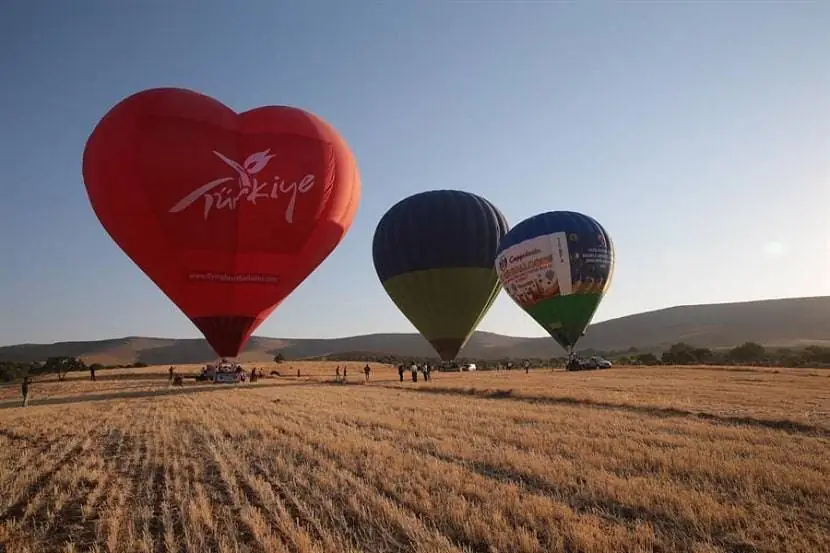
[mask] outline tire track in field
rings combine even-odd
[[[422,429],[416,429],[414,435],[398,421],[377,421],[359,414],[350,419],[346,414],[336,417],[344,425],[356,427],[374,439],[392,441],[401,439],[422,453],[433,453],[442,447],[462,451],[469,450],[472,441],[476,450],[501,450],[509,444],[515,451],[515,455],[533,460],[539,455],[551,458],[560,458],[569,462],[574,482],[591,481],[591,472],[603,477],[611,475],[625,482],[633,477],[650,478],[671,478],[672,484],[690,493],[703,492],[724,504],[740,503],[741,491],[737,486],[729,487],[730,482],[711,474],[702,467],[698,471],[693,467],[678,467],[668,459],[658,459],[651,463],[642,462],[642,446],[632,445],[627,441],[622,444],[624,454],[638,462],[623,464],[602,462],[601,460],[620,453],[617,449],[609,451],[604,448],[591,455],[561,448],[534,448],[531,444],[545,441],[543,436],[524,437],[519,431],[513,436],[502,425],[495,429],[475,419],[464,419],[444,418],[441,425],[430,428],[430,433],[424,433]],[[769,505],[811,511],[815,510],[815,498],[794,494],[782,494],[779,488],[759,488],[758,493]],[[688,436],[687,441],[673,445],[691,452],[693,436]],[[518,482],[536,478],[540,476],[529,474],[521,477]],[[641,510],[639,506],[631,505],[628,510]],[[471,435],[487,443],[470,440]],[[516,472],[511,466],[507,470],[522,475],[523,471]],[[482,466],[485,475],[491,472],[488,468]],[[626,504],[615,500],[620,509]],[[453,448],[451,444],[459,444],[459,448]],[[493,467],[492,471],[499,471],[499,467]],[[606,434],[603,439],[611,439]],[[425,418],[431,418],[428,412]]]
[[[304,527],[297,524],[297,521],[302,519],[302,509],[291,510],[290,503],[286,503],[287,497],[276,495],[275,509],[269,509],[264,502],[268,499],[261,496],[247,480],[248,476],[242,469],[237,468],[233,476],[240,487],[243,496],[250,506],[261,511],[265,512],[273,525],[271,529],[276,531],[277,535],[272,537],[278,542],[277,546],[292,552],[301,553],[307,551],[303,544],[312,544],[315,540],[309,535]],[[218,428],[222,429],[224,433],[231,437],[224,423],[227,419],[219,419],[217,414],[198,405],[193,407],[198,410],[207,423],[205,427],[213,428],[211,443],[214,448],[213,455],[224,461],[224,456],[230,454],[227,449],[222,447],[225,437],[219,435]],[[329,540],[317,521],[305,519],[308,524],[316,534],[316,542],[326,544]],[[247,466],[242,458],[235,463],[230,463],[230,467],[238,467]],[[227,489],[223,495],[226,501],[231,502],[230,494]],[[255,529],[249,527],[248,530],[255,535]],[[240,509],[236,514],[241,520]],[[269,536],[265,535],[263,539],[268,540]],[[258,544],[264,549],[264,544]],[[205,432],[200,427],[199,431]]]
[[[138,457],[138,443],[134,434],[135,427],[125,432],[116,427],[110,429],[104,439],[103,446],[103,457],[108,477],[106,492],[95,505],[95,510],[85,520],[80,539],[83,543],[91,541],[96,545],[104,544],[110,552],[115,552],[124,532],[125,523],[123,519],[125,505],[129,499],[128,492]]]
[[[118,472],[122,485],[113,498],[112,513],[104,519],[108,527],[107,545],[111,551],[122,551],[136,547],[141,543],[143,548],[155,547],[156,543],[150,529],[153,511],[153,490],[154,464],[152,459],[151,446],[147,443],[153,441],[155,436],[155,420],[154,405],[147,400],[137,404],[121,403],[123,416],[130,420],[128,445],[132,446],[124,457],[122,449],[123,464],[119,463]]]
[[[466,551],[476,553],[490,553],[491,549],[487,542],[470,538],[463,533],[455,532],[447,533],[440,523],[436,522],[429,512],[413,508],[412,504],[399,498],[397,494],[386,491],[386,486],[380,483],[372,487],[363,475],[348,467],[339,453],[330,449],[331,434],[315,440],[309,439],[312,434],[305,429],[319,429],[316,421],[309,417],[303,409],[302,418],[297,418],[298,413],[280,414],[281,420],[276,421],[276,426],[271,428],[289,439],[283,441],[295,450],[305,463],[312,465],[316,472],[337,474],[352,486],[365,490],[367,497],[375,497],[395,507],[407,520],[411,520],[418,529],[417,537],[411,535],[411,531],[406,530],[406,526],[402,525],[401,541],[411,542],[427,535],[432,542],[427,547],[434,547],[436,551]],[[285,422],[293,422],[293,427],[286,426]]]
[[[645,509],[627,505],[609,498],[583,497],[577,489],[571,490],[577,495],[568,495],[567,491],[535,475],[519,471],[513,471],[483,462],[458,457],[437,451],[435,446],[431,447],[415,440],[411,440],[402,429],[393,438],[393,432],[389,426],[374,424],[363,426],[340,420],[339,423],[351,428],[367,428],[371,432],[367,434],[353,430],[358,435],[366,439],[382,444],[393,444],[397,450],[404,454],[414,454],[432,459],[443,465],[450,465],[503,485],[514,486],[521,490],[525,499],[533,497],[540,501],[553,501],[569,508],[575,515],[605,520],[606,526],[623,525],[631,529],[641,520],[652,522],[659,519],[664,527],[676,526],[671,518]],[[536,532],[540,542],[549,541],[551,537],[545,530]],[[379,429],[381,437],[371,435]],[[669,551],[680,551],[674,548],[676,544]],[[662,551],[659,547],[654,551]]]
[[[178,473],[179,459],[184,457],[182,448],[185,436],[175,439],[172,433],[182,431],[180,427],[176,425],[171,412],[167,411],[161,433],[163,438],[159,444],[163,470],[163,481],[158,500],[161,504],[161,513],[163,532],[163,542],[165,550],[171,552],[178,551],[187,546],[187,541],[183,517],[182,513],[174,507],[175,500],[177,494],[183,497],[189,495],[183,486],[179,485]]]
[[[171,412],[166,408],[168,404],[156,401],[149,405],[147,415],[148,423],[142,436],[149,445],[146,460],[146,464],[143,468],[146,486],[145,494],[148,499],[148,516],[145,522],[145,527],[155,553],[165,553],[165,551],[176,551],[186,543],[186,533],[181,511],[176,518],[172,505],[172,489],[176,484],[172,471],[173,457],[182,451],[178,446],[183,440],[176,440],[171,432],[175,429]]]
[[[43,551],[54,551],[58,553],[65,550],[65,544],[72,542],[76,547],[81,545],[78,541],[78,537],[82,533],[85,516],[84,507],[98,486],[98,482],[89,477],[93,474],[97,474],[97,470],[102,464],[96,445],[96,438],[90,435],[86,438],[83,454],[76,459],[69,470],[73,478],[65,482],[69,489],[69,495],[63,502],[57,513],[53,515],[46,525],[39,529],[37,538]]]
[[[368,497],[376,496],[393,505],[414,522],[419,530],[417,537],[429,537],[439,551],[469,551],[475,553],[491,553],[490,544],[485,540],[477,539],[466,534],[463,529],[456,527],[449,527],[443,521],[437,520],[429,510],[420,509],[416,504],[403,498],[390,487],[388,482],[373,482],[372,478],[350,467],[340,453],[330,448],[331,437],[314,438],[312,432],[304,431],[303,428],[314,428],[313,423],[310,419],[302,421],[291,415],[283,414],[277,424],[282,432],[291,438],[285,442],[295,448],[302,443],[306,448],[297,450],[306,463],[315,463],[315,467],[320,473],[333,472],[355,487],[364,490]],[[406,536],[407,542],[411,542],[413,537],[404,527],[401,537]],[[288,427],[282,422],[293,422],[295,427]],[[403,551],[410,550],[403,547]]]
[[[708,527],[701,527],[701,522],[678,512],[665,511],[640,504],[631,504],[586,487],[592,476],[573,470],[573,482],[564,486],[550,481],[543,475],[518,468],[512,463],[505,464],[499,460],[485,461],[480,459],[489,457],[487,446],[499,447],[495,440],[471,428],[473,434],[485,438],[488,444],[476,444],[476,451],[471,451],[462,429],[449,423],[435,430],[441,441],[423,438],[418,431],[414,437],[404,432],[403,427],[362,419],[349,420],[344,416],[340,417],[342,423],[362,429],[371,440],[392,441],[395,433],[402,434],[396,441],[422,455],[433,457],[473,471],[484,477],[515,485],[539,495],[547,496],[567,505],[576,513],[599,516],[611,522],[632,527],[640,521],[648,521],[673,548],[691,547],[680,536],[692,536],[701,541],[712,541],[724,547],[730,548],[748,541],[728,518],[711,520]],[[689,482],[682,480],[689,477],[687,471],[670,469],[660,475],[648,471],[644,476],[648,478],[668,475],[672,477],[672,483],[691,493],[704,491],[728,509],[732,509],[737,502],[740,508],[740,493],[734,489],[730,495],[721,481],[713,481],[704,474]],[[801,511],[800,520],[806,519],[826,528],[828,524],[826,517],[822,517],[822,508],[814,503],[814,498],[790,494],[782,498],[779,490],[758,490],[769,509],[796,508]],[[517,451],[517,457],[527,456],[528,451]],[[532,467],[535,461],[530,455],[528,466]],[[816,540],[821,533],[815,532]],[[621,480],[627,479],[616,475]]]
[[[428,528],[408,510],[403,510],[393,501],[380,495],[350,473],[342,471],[338,464],[316,454],[299,434],[293,435],[284,430],[278,420],[269,428],[268,435],[269,451],[264,462],[261,454],[247,460],[257,479],[268,484],[273,492],[266,495],[277,495],[294,518],[305,522],[304,528],[311,527],[318,542],[322,541],[325,547],[324,551],[342,550],[345,545],[338,547],[329,536],[351,536],[352,547],[368,548],[373,551],[413,551],[412,546],[424,551],[457,552],[457,548],[436,530]],[[260,431],[251,430],[258,440],[265,441]],[[240,444],[237,436],[233,443]]]
[[[246,506],[241,497],[236,476],[237,472],[233,467],[240,464],[226,458],[218,446],[219,437],[215,433],[210,414],[203,410],[202,414],[207,424],[200,428],[194,428],[195,445],[206,453],[203,460],[206,474],[210,479],[210,485],[208,489],[216,503],[222,507],[226,507],[232,516],[229,520],[226,529],[230,534],[232,541],[238,541],[250,550],[255,551],[265,551],[264,547],[256,538],[256,529],[252,527],[242,514]],[[220,536],[216,537],[221,541]]]
[[[191,497],[193,485],[195,481],[195,469],[190,454],[192,448],[190,429],[182,424],[171,415],[169,418],[171,443],[165,449],[165,486],[163,494],[167,509],[165,515],[171,538],[165,541],[168,547],[168,551],[194,550],[186,524],[186,513],[181,502],[186,498]]]
[[[60,437],[51,439],[39,432],[36,436],[27,437],[9,430],[7,434],[19,436],[21,440],[15,440],[19,447],[0,446],[0,465],[5,469],[0,472],[0,492],[14,487],[14,481],[22,475],[32,471],[33,465],[41,463],[44,458],[48,458],[47,453],[56,448],[61,446],[65,440]],[[0,515],[0,521],[5,519]],[[4,498],[5,501],[12,498]]]
[[[133,472],[130,475],[130,490],[128,494],[132,517],[127,520],[127,535],[132,543],[141,543],[140,547],[146,551],[153,546],[152,537],[149,533],[149,519],[151,515],[152,507],[150,503],[152,495],[152,475],[150,467],[150,446],[147,441],[151,422],[150,412],[145,411],[140,418],[140,423],[137,427],[136,453],[137,457]],[[152,541],[147,544],[148,536]],[[142,407],[147,407],[145,403]]]
[[[375,479],[372,468],[367,473],[365,464],[355,463],[354,459],[360,457],[361,453],[347,454],[332,448],[332,440],[322,437],[313,439],[313,446],[327,455],[336,463],[340,463],[358,478],[373,480],[378,490],[385,493],[411,511],[429,520],[455,542],[474,551],[488,551],[490,544],[494,542],[495,534],[485,538],[480,533],[489,534],[485,528],[471,534],[466,523],[450,520],[446,517],[440,519],[418,502],[407,498],[403,493],[382,479]],[[551,522],[555,522],[554,526],[564,524],[563,530],[586,523],[593,525],[602,524],[603,519],[592,513],[575,513],[564,504],[552,502],[552,498],[539,494],[519,497],[520,503],[531,503],[546,504],[555,511],[549,515],[556,513],[554,520],[529,522],[521,517],[521,510],[505,511],[501,513],[507,515],[514,531],[529,527],[541,529],[536,531],[538,545],[527,550],[540,551],[553,544],[557,544],[565,540],[558,548],[568,549],[569,532],[565,533],[564,537],[549,527]],[[369,445],[374,442],[352,429],[341,427],[338,431],[338,438],[345,443],[360,444],[361,439]],[[485,479],[497,487],[494,492],[503,493],[510,484],[496,481],[491,478],[471,472],[467,467],[455,466],[464,473]],[[473,504],[486,511],[484,499],[478,499],[478,492],[468,496],[462,489],[457,493],[467,504]],[[618,521],[605,521],[604,525],[614,529],[616,534],[625,527],[618,527]],[[397,454],[411,455],[412,452],[401,451],[398,444],[382,444],[391,446]],[[453,466],[450,463],[436,459],[435,462],[445,466]],[[345,430],[351,435],[345,436],[340,430]],[[360,450],[362,446],[354,445],[355,449]],[[439,475],[445,471],[438,470]],[[432,481],[424,483],[432,485]]]
[[[549,497],[569,506],[577,514],[598,516],[612,523],[621,524],[635,530],[642,521],[653,522],[660,535],[662,545],[658,544],[649,547],[666,547],[670,550],[687,550],[695,545],[689,539],[698,540],[699,545],[713,540],[730,550],[751,544],[764,543],[762,528],[756,528],[748,536],[740,521],[748,516],[737,511],[731,514],[722,512],[720,517],[706,522],[686,516],[686,507],[680,507],[674,512],[664,512],[639,503],[631,504],[606,495],[603,490],[585,488],[590,478],[587,474],[583,480],[575,473],[574,486],[564,486],[547,480],[544,475],[526,471],[511,464],[503,465],[497,458],[492,462],[483,462],[475,457],[459,428],[449,433],[442,432],[443,426],[435,431],[445,439],[434,440],[435,436],[420,429],[408,433],[403,427],[398,427],[399,437],[393,438],[395,426],[365,420],[351,425],[340,409],[333,418],[346,425],[366,429],[365,438],[381,443],[392,440],[399,449],[404,446],[414,449],[414,453],[434,457],[489,479],[535,491],[538,496]],[[802,540],[818,545],[822,532],[814,531],[807,535],[802,534]],[[745,504],[734,506],[728,501],[721,501],[726,510],[743,509]],[[475,451],[482,449],[482,457],[489,457],[485,444],[476,442]],[[458,443],[462,457],[452,450],[452,443]],[[769,504],[768,509],[780,509],[781,505]],[[758,551],[777,551],[776,546]],[[693,493],[698,489],[692,485],[686,487]],[[431,419],[430,415],[425,413],[424,418]],[[446,440],[447,435],[452,436],[452,440]],[[802,513],[797,520],[804,520]],[[482,435],[476,431],[470,431],[476,435]],[[818,514],[822,509],[814,509]]]
[[[159,403],[153,403],[151,414],[151,426],[154,430],[148,440],[151,447],[147,470],[151,513],[146,525],[156,553],[165,553],[168,546],[168,535],[172,534],[172,528],[168,529],[165,513],[164,490],[167,484],[165,463],[167,459],[164,453],[168,446],[166,422],[163,418]],[[170,535],[174,545],[175,545],[175,536]]]
[[[83,447],[80,436],[73,436],[73,438],[63,449],[61,456],[55,461],[18,495],[18,499],[0,514],[0,520],[25,519],[28,508],[40,497],[44,494],[58,472],[65,468],[71,460],[83,451]]]
[[[248,476],[245,480],[239,480],[240,486],[247,502],[259,513],[265,513],[265,521],[269,526],[269,533],[263,536],[261,532],[256,537],[264,542],[263,547],[266,551],[293,553],[303,553],[303,549],[297,543],[296,533],[304,531],[295,527],[295,533],[288,530],[291,526],[291,522],[283,505],[269,505],[268,499],[264,497],[262,492],[257,492],[248,479],[252,476]],[[254,476],[261,476],[258,472]],[[272,535],[276,531],[276,536]]]
[[[424,387],[415,389],[397,388],[412,393],[431,394],[474,397],[491,400],[509,401],[547,405],[559,405],[600,410],[634,413],[656,418],[682,418],[704,420],[718,426],[760,428],[817,438],[830,438],[830,428],[803,423],[788,419],[768,419],[745,416],[724,415],[701,411],[692,411],[671,407],[617,403],[586,398],[522,395],[513,395],[512,390],[493,390],[469,388],[435,387],[428,388]]]
[[[73,544],[81,548],[91,548],[99,544],[102,538],[100,531],[101,514],[108,499],[113,489],[117,488],[118,483],[114,480],[113,476],[119,464],[113,459],[120,458],[120,450],[123,446],[122,433],[117,429],[104,429],[99,436],[98,444],[99,448],[96,460],[95,467],[101,469],[96,471],[100,476],[79,507],[80,511],[80,520],[79,527],[72,537]]]
[[[345,535],[354,540],[354,545],[371,545],[375,551],[399,551],[398,547],[389,548],[389,539],[382,539],[383,547],[373,540],[365,540],[360,536],[355,536],[352,527],[370,528],[368,517],[359,517],[345,509],[341,503],[337,504],[342,508],[335,507],[334,501],[343,501],[337,492],[330,495],[322,493],[322,489],[304,473],[295,472],[289,476],[285,470],[257,460],[252,466],[256,475],[268,484],[294,519],[301,521],[313,528],[313,533],[317,541],[327,544],[324,550],[333,550],[331,535]],[[330,532],[325,530],[323,525],[314,513],[315,509],[325,511],[329,523],[325,526]],[[296,493],[282,482],[289,480],[295,489],[308,499],[304,501],[299,500]],[[325,466],[315,464],[308,458],[309,466],[320,469],[324,474],[330,474]],[[308,503],[312,498],[314,507],[309,508]]]
[[[79,463],[83,468],[92,462],[92,458],[84,454],[89,452],[93,439],[83,434],[84,428],[75,428],[76,433],[66,442],[61,456],[51,467],[37,477],[19,497],[17,503],[10,506],[6,513],[0,516],[0,520],[18,519],[17,532],[26,532],[30,542],[37,544],[38,550],[50,550],[54,542],[64,535],[54,531],[62,529],[62,520],[69,519],[76,501],[84,496],[84,486],[73,485]]]
[[[321,522],[316,515],[314,510],[282,481],[290,482],[294,487],[301,485],[302,489],[308,493],[310,486],[305,485],[302,467],[280,472],[279,477],[264,471],[258,457],[254,465],[254,459],[249,458],[245,460],[253,473],[254,477],[268,486],[268,494],[274,498],[278,517],[290,521],[288,527],[285,532],[300,550],[305,551],[309,549],[322,552],[341,549],[341,545],[333,538],[340,533],[336,527],[333,532],[327,531],[333,527],[328,527]],[[225,438],[234,439],[229,428],[225,427]],[[240,409],[243,416],[250,411],[244,407]],[[283,460],[280,455],[274,464]],[[252,438],[257,439],[255,430]]]
[[[204,459],[207,453],[201,444],[202,437],[196,422],[179,420],[176,430],[176,441],[179,445],[178,455],[184,470],[176,474],[174,479],[177,508],[172,509],[177,516],[183,532],[183,539],[187,551],[219,551],[221,534],[214,521],[215,509],[209,497],[209,490],[203,485],[208,483],[204,471]],[[188,409],[192,409],[192,403],[186,403]],[[204,424],[200,420],[199,425]]]

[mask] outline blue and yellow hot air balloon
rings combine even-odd
[[[468,192],[452,190],[433,190],[407,197],[390,208],[378,223],[373,240],[373,260],[378,277],[390,298],[432,346],[443,360],[454,359],[498,295],[500,286],[494,263],[500,241],[508,230],[508,223],[500,211],[486,199]]]
[[[615,253],[612,241],[605,229],[594,219],[586,215],[570,211],[553,211],[536,215],[517,224],[501,241],[496,266],[500,280],[508,295],[548,332],[569,354],[585,331],[610,284],[614,269]]]

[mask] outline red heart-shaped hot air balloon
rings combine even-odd
[[[360,182],[355,160],[347,144],[332,127],[314,114],[293,107],[267,106],[238,114],[214,99],[189,90],[165,88],[142,91],[121,101],[102,118],[87,141],[83,161],[83,176],[94,212],[115,242],[199,328],[220,357],[236,357],[253,331],[338,245],[353,221],[360,199]]]

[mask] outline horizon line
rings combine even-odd
[[[784,297],[731,301],[715,302],[703,304],[682,304],[624,315],[591,323],[588,327],[633,317],[681,308],[717,306],[780,301],[828,299],[830,296],[788,296]],[[76,343],[98,342],[114,340],[142,339],[163,340],[206,340],[203,336],[187,337],[173,337],[142,335],[127,335],[127,336],[80,340],[62,340],[51,342],[22,342],[10,344],[0,344],[0,348],[27,346],[43,346]],[[275,340],[336,340],[381,335],[420,335],[416,328],[408,332],[376,332],[328,337],[277,337],[252,334],[249,339],[257,338]],[[549,338],[544,334],[537,336],[518,336],[486,330],[476,329],[470,336],[480,332],[508,338],[531,340]]]

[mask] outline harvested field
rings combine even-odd
[[[804,370],[681,368],[625,368],[579,373],[552,371],[435,374],[432,382],[400,382],[392,368],[375,368],[371,382],[364,385],[359,363],[349,363],[349,384],[333,384],[335,363],[289,363],[262,367],[282,374],[239,386],[200,384],[187,380],[184,387],[168,387],[165,367],[99,371],[96,383],[77,373],[64,382],[35,381],[29,407],[20,409],[18,387],[0,387],[0,542],[7,552],[161,552],[170,551],[269,552],[690,552],[817,552],[830,550],[830,371]],[[178,367],[176,371],[197,372],[197,367]]]

